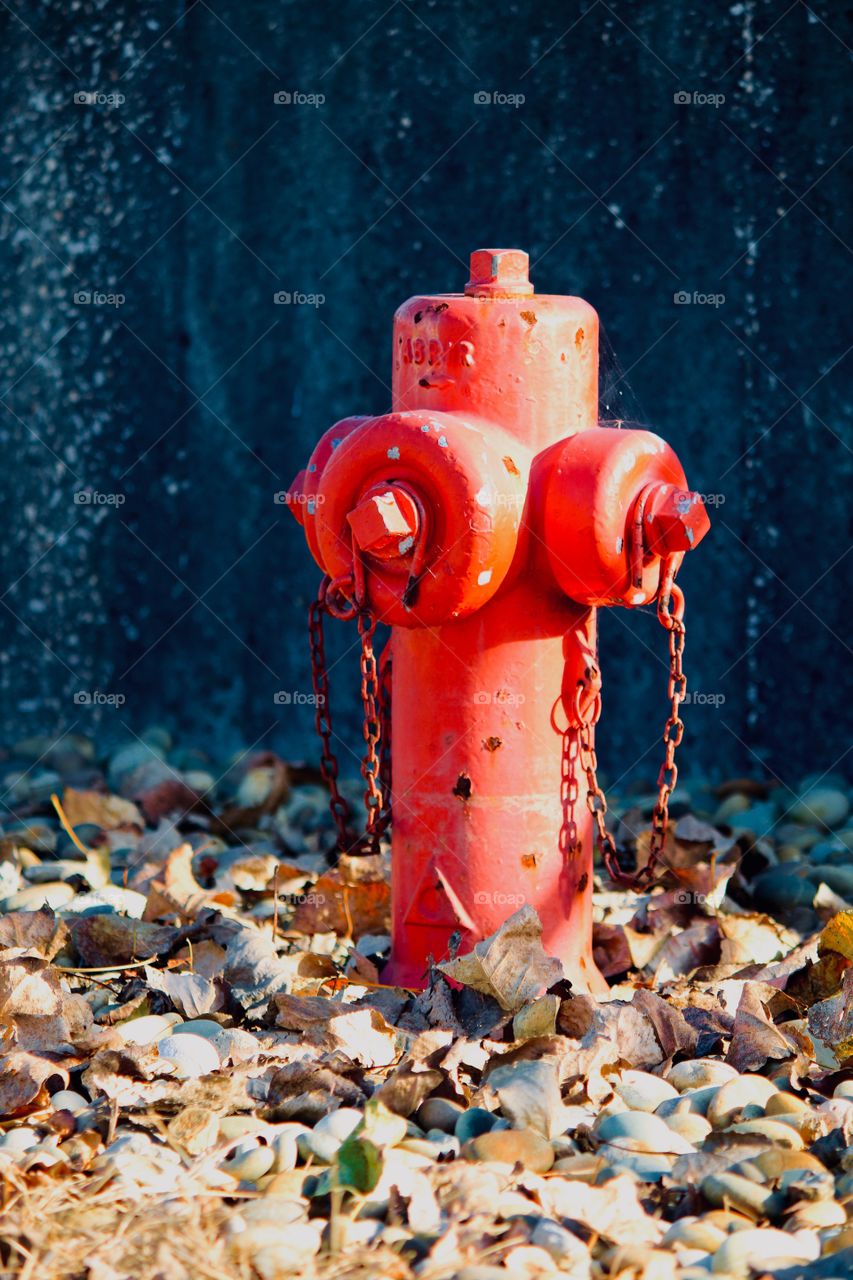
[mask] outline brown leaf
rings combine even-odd
[[[563,963],[545,952],[541,942],[542,926],[536,911],[526,904],[504,922],[496,932],[477,944],[472,951],[435,966],[449,978],[496,999],[505,1011],[514,1013],[530,1000],[537,998],[563,977]]]
[[[157,878],[151,881],[148,900],[143,916],[144,921],[151,921],[167,916],[176,915],[186,921],[193,919],[199,910],[215,901],[215,895],[205,891],[195,878],[192,867],[193,849],[188,843],[183,843],[168,855]]]
[[[31,954],[38,954],[50,961],[67,944],[69,933],[65,923],[58,919],[48,906],[36,911],[13,912],[0,918],[0,950],[8,948],[19,948]]]
[[[762,999],[762,984],[746,981],[743,986],[731,1034],[731,1042],[726,1061],[740,1072],[754,1072],[763,1068],[767,1061],[787,1058],[796,1050],[780,1029],[776,1027],[768,1015]],[[764,991],[767,997],[778,994],[774,988],[765,987]]]
[[[759,913],[746,913],[735,915],[719,915],[716,921],[721,934],[720,964],[725,965],[743,965],[751,963],[769,963],[786,955],[798,941],[797,935],[769,917]]]
[[[126,918],[112,913],[79,917],[70,923],[71,934],[78,953],[84,965],[93,967],[126,963],[167,953],[181,936],[179,929]]]
[[[142,830],[145,825],[144,818],[134,803],[121,797],[92,790],[77,790],[67,786],[63,792],[62,806],[69,823],[74,827],[86,824],[92,824],[106,830],[110,830],[126,826],[135,826]]]
[[[651,1023],[665,1059],[670,1059],[678,1052],[692,1053],[695,1049],[698,1036],[680,1011],[653,993],[641,988],[636,991],[632,999],[632,1004],[639,1009]]]
[[[241,765],[239,772],[230,781],[239,783],[236,803],[225,807],[221,813],[212,820],[212,829],[220,833],[229,834],[239,829],[254,826],[262,815],[275,812],[288,797],[290,787],[289,772],[285,763],[272,752],[260,752],[248,757]]]
[[[407,1060],[400,1065],[382,1084],[373,1096],[378,1097],[391,1111],[406,1117],[410,1116],[429,1095],[443,1083],[443,1076],[440,1071],[423,1067],[411,1060]]]
[[[20,1050],[16,1050],[0,1058],[0,1116],[9,1117],[20,1115],[47,1100],[44,1084],[52,1076],[58,1076],[67,1088],[69,1081],[69,1071],[58,1062],[44,1056]]]
[[[199,1018],[222,1009],[225,1003],[222,987],[195,973],[175,973],[168,970],[160,971],[146,966],[144,972],[146,982],[150,988],[164,992],[169,998],[174,1006],[187,1018]]]
[[[301,1032],[305,1041],[326,1050],[340,1050],[352,1060],[367,1066],[388,1066],[396,1056],[394,1031],[375,1008],[360,1007],[356,1004],[345,1004],[322,997],[302,997],[280,993],[273,996],[270,1008],[276,1026],[289,1030]]]
[[[332,932],[357,939],[366,934],[382,934],[390,932],[390,887],[384,867],[378,859],[365,858],[359,859],[342,857],[338,866],[321,876],[299,901],[292,920],[292,929],[305,933]],[[365,863],[363,869],[353,865],[359,862]]]
[[[267,1118],[276,1122],[299,1119],[312,1124],[336,1106],[358,1106],[363,1104],[367,1091],[361,1086],[360,1071],[340,1054],[332,1054],[315,1061],[305,1058],[288,1064],[277,1071],[270,1081],[267,1098]]]
[[[83,997],[62,990],[59,971],[42,958],[6,951],[0,959],[0,1021],[12,1029],[16,1047],[35,1052],[44,1052],[59,1056],[74,1056],[80,1046],[88,1047],[103,1034],[94,1024],[90,1007]]]

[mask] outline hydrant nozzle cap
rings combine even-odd
[[[472,252],[470,259],[470,279],[465,288],[465,295],[487,297],[530,296],[535,292],[528,276],[529,261],[527,252],[514,249],[479,249]]]

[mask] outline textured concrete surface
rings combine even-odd
[[[316,576],[297,526],[275,500],[326,425],[347,412],[381,410],[388,402],[391,312],[410,292],[460,289],[471,248],[496,243],[529,249],[539,290],[580,293],[599,309],[614,356],[606,360],[603,415],[651,424],[678,448],[694,487],[718,498],[714,531],[682,575],[688,598],[689,759],[714,774],[766,765],[785,779],[834,767],[846,747],[844,683],[848,660],[850,419],[848,180],[849,20],[839,6],[799,3],[515,3],[490,9],[464,0],[323,5],[223,0],[11,3],[1,10],[5,92],[0,450],[3,509],[2,735],[160,721],[208,728],[211,741],[248,743],[265,734],[304,754],[311,709],[274,701],[276,691],[308,692],[304,613]],[[653,775],[665,688],[664,639],[653,617],[621,612],[602,619],[606,688],[600,752],[611,779],[632,766]],[[355,656],[351,651],[332,672],[344,706],[354,708]],[[276,291],[324,296],[323,304],[275,305]]]

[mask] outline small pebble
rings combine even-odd
[[[714,1128],[725,1128],[736,1120],[752,1118],[751,1115],[740,1115],[749,1107],[756,1108],[753,1115],[763,1114],[764,1108],[769,1100],[777,1091],[774,1083],[761,1075],[743,1074],[721,1086],[709,1103],[707,1117]]]
[[[842,791],[832,788],[816,787],[805,792],[788,810],[787,817],[806,826],[824,825],[827,829],[842,825],[850,809],[849,801]]]
[[[462,1112],[458,1117],[455,1129],[455,1135],[462,1144],[471,1139],[489,1131],[494,1128],[499,1118],[493,1113],[483,1108],[473,1107]]]
[[[680,1093],[687,1091],[720,1086],[738,1075],[737,1071],[727,1063],[712,1059],[698,1058],[674,1064],[667,1073],[665,1079]]]
[[[114,1030],[125,1044],[143,1045],[150,1044],[174,1033],[175,1026],[182,1021],[179,1014],[165,1014],[161,1015],[147,1015],[117,1024]]]
[[[297,1139],[298,1149],[304,1159],[313,1158],[321,1163],[330,1164],[334,1159],[341,1145],[354,1131],[362,1121],[363,1117],[361,1112],[353,1108],[339,1108],[330,1112],[318,1121],[313,1130],[300,1134]]]
[[[189,1034],[171,1034],[158,1041],[157,1047],[160,1058],[174,1064],[174,1075],[180,1079],[198,1078],[217,1070],[220,1065],[219,1057],[214,1047],[206,1040],[200,1036]]]
[[[723,1207],[731,1206],[750,1216],[772,1218],[784,1208],[785,1200],[784,1196],[740,1174],[729,1172],[707,1175],[701,1183],[701,1192],[712,1206]]]
[[[747,1277],[752,1270],[764,1271],[781,1269],[782,1265],[812,1261],[820,1255],[820,1243],[815,1233],[805,1232],[791,1234],[769,1228],[762,1228],[734,1233],[726,1239],[712,1258],[711,1268],[714,1272],[740,1277]]]
[[[249,1149],[237,1151],[232,1158],[223,1162],[219,1167],[236,1180],[253,1183],[270,1171],[275,1163],[275,1152],[271,1147],[257,1145]]]
[[[636,1070],[623,1070],[614,1083],[614,1087],[618,1095],[630,1110],[653,1113],[665,1100],[679,1097],[678,1089],[671,1083],[650,1073]]]
[[[175,1027],[173,1034],[192,1034],[209,1040],[221,1033],[223,1029],[221,1024],[211,1019],[191,1019]]]
[[[692,1144],[679,1136],[658,1116],[644,1112],[630,1111],[605,1116],[597,1125],[598,1136],[605,1142],[632,1151],[659,1154],[688,1154],[695,1150]]]
[[[51,1105],[54,1110],[66,1110],[76,1115],[90,1106],[90,1101],[77,1092],[70,1090],[61,1090],[51,1096]]]
[[[464,1108],[454,1101],[438,1097],[432,1097],[425,1100],[418,1109],[415,1116],[416,1121],[424,1131],[432,1129],[439,1129],[448,1134],[453,1134]]]
[[[73,886],[62,882],[51,882],[45,884],[31,885],[12,894],[0,903],[0,910],[5,912],[22,911],[35,911],[45,906],[57,911],[74,897],[76,892]]]
[[[553,1167],[555,1157],[552,1144],[531,1129],[515,1130],[493,1130],[467,1141],[462,1149],[462,1155],[469,1160],[498,1162],[511,1165],[519,1163],[534,1173],[545,1173]]]

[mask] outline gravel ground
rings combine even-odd
[[[796,792],[757,778],[689,784],[674,796],[664,876],[640,895],[595,880],[595,957],[611,986],[605,1000],[574,993],[543,948],[536,913],[524,906],[471,955],[436,964],[422,993],[383,987],[378,978],[388,947],[388,858],[337,859],[324,792],[311,772],[263,752],[218,762],[154,729],[106,753],[85,738],[22,742],[4,754],[0,848],[0,1177],[0,1275],[35,1280],[169,1280],[335,1276],[481,1280],[507,1276],[673,1280],[766,1275],[834,1280],[853,1275],[853,828],[848,787],[839,777],[807,778]],[[636,793],[612,799],[613,830],[626,861],[643,864],[653,796]]]

